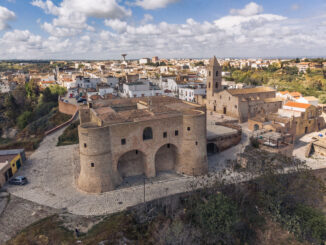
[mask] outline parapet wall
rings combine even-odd
[[[78,106],[76,105],[72,105],[74,104],[67,103],[63,101],[59,98],[58,101],[59,108],[59,112],[70,115],[74,115],[78,109]]]

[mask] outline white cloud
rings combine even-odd
[[[200,22],[194,19],[190,18],[179,24],[163,22],[157,23],[152,22],[150,16],[144,16],[143,20],[137,22],[119,18],[105,18],[104,23],[108,28],[104,30],[98,27],[95,31],[87,22],[88,15],[80,10],[68,16],[61,14],[62,5],[55,6],[43,1],[39,1],[40,6],[48,12],[57,13],[52,23],[45,22],[40,26],[51,35],[46,38],[33,34],[27,30],[23,31],[15,30],[6,32],[0,40],[0,57],[15,58],[42,58],[105,59],[120,58],[120,53],[128,53],[128,57],[135,58],[156,55],[163,57],[209,57],[214,54],[218,56],[234,56],[238,57],[259,56],[301,56],[326,55],[326,34],[325,30],[326,16],[315,16],[309,19],[290,19],[283,16],[256,11],[240,12],[228,15],[209,22],[208,21]]]
[[[105,22],[104,22],[106,26],[111,27],[111,28],[119,33],[125,32],[127,27],[127,22],[116,19],[112,19],[114,20],[105,20]]]
[[[33,0],[31,4],[38,7],[43,9],[46,13],[51,14],[58,17],[53,19],[52,23],[44,23],[42,26],[43,29],[47,31],[52,35],[61,36],[65,35],[65,33],[70,36],[80,32],[85,29],[93,31],[95,29],[86,23],[89,17],[101,18],[120,19],[131,15],[131,11],[126,9],[118,4],[115,0],[63,0],[58,7],[50,0],[42,1],[44,0]],[[55,34],[56,30],[59,34]]]
[[[148,14],[144,14],[144,18],[141,20],[141,24],[145,24],[154,20],[154,17],[152,15]]]
[[[175,3],[181,0],[138,0],[134,3],[139,6],[140,6],[145,9],[153,9],[164,8],[168,5],[172,3]]]
[[[11,20],[15,19],[15,13],[4,7],[0,6],[0,30],[3,30],[10,27],[8,23]]]
[[[250,16],[259,14],[263,12],[263,7],[254,2],[250,2],[250,3],[246,5],[243,9],[232,9],[231,8],[230,13],[234,15],[246,16]]]
[[[219,19],[214,22],[217,27],[228,32],[236,33],[238,32],[242,32],[244,28],[245,29],[252,29],[256,27],[263,26],[268,23],[270,22],[279,21],[285,20],[287,18],[282,16],[269,14],[260,14],[262,15],[246,16],[226,16]]]

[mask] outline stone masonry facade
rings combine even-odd
[[[161,171],[174,171],[181,174],[190,175],[201,175],[207,173],[206,128],[206,108],[169,97],[160,97],[146,98],[140,98],[107,100],[104,104],[92,104],[88,106],[81,106],[80,111],[79,141],[80,147],[80,172],[77,182],[78,188],[88,193],[99,193],[113,190],[122,183],[123,179],[132,176],[144,175],[148,178],[156,176]]]

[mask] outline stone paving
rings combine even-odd
[[[19,171],[19,175],[23,175],[27,177],[30,183],[25,186],[18,186],[6,185],[7,191],[15,196],[57,209],[64,209],[71,213],[79,215],[100,215],[112,213],[126,209],[127,207],[135,205],[144,201],[144,185],[135,186],[101,194],[86,194],[76,189],[74,183],[74,169],[76,153],[78,149],[78,145],[56,147],[57,142],[57,138],[61,135],[65,128],[64,128],[45,138],[38,149],[33,153]],[[152,200],[163,196],[187,191],[189,187],[192,177],[171,175],[171,177],[164,180],[146,180],[145,189],[145,201]]]
[[[144,186],[141,181],[137,180],[135,186],[129,187],[125,185],[114,191],[100,194],[87,194],[80,191],[75,188],[74,173],[76,168],[78,168],[78,145],[56,147],[57,142],[57,138],[61,135],[65,128],[64,128],[45,138],[38,149],[29,158],[19,171],[19,175],[23,175],[27,177],[30,183],[25,186],[6,186],[7,190],[13,195],[47,206],[57,209],[61,209],[77,215],[102,215],[124,210],[128,207],[133,206],[142,202],[156,199],[168,195],[185,192],[191,190],[191,186],[195,178],[187,176],[180,176],[173,174],[166,174],[157,178],[146,180],[144,197]],[[235,159],[237,153],[241,152],[249,142],[250,133],[247,129],[247,124],[240,124],[243,128],[243,136],[240,144],[218,154],[214,155],[208,157],[210,171],[218,171],[226,167],[225,163],[227,159]],[[309,137],[303,137],[295,150],[294,154],[298,156],[305,151],[303,149],[307,144],[305,140],[309,142]],[[309,159],[309,163],[319,168],[321,167],[322,161],[316,163],[316,159]]]
[[[324,129],[319,132],[315,132],[308,134],[307,134],[299,139],[296,143],[294,148],[293,155],[294,156],[302,160],[306,161],[307,164],[310,168],[315,169],[326,168],[326,157],[320,156],[313,156],[309,158],[305,157],[306,150],[313,137],[319,138],[318,136],[320,133],[324,135],[325,138],[325,135],[326,129]]]

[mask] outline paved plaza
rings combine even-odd
[[[110,192],[99,194],[87,194],[80,191],[75,187],[75,173],[78,168],[79,155],[78,152],[78,145],[74,145],[57,147],[57,140],[64,130],[64,128],[45,138],[38,149],[34,152],[20,170],[18,175],[24,175],[29,179],[30,183],[25,186],[12,186],[8,185],[5,187],[12,195],[43,205],[58,209],[64,210],[77,215],[102,215],[124,210],[128,207],[136,205],[142,202],[156,199],[165,196],[185,192],[191,190],[191,185],[196,178],[187,176],[183,176],[168,172],[151,179],[146,179],[145,184],[143,179],[135,179],[128,183],[125,183],[116,190]],[[237,145],[218,154],[212,155],[208,157],[209,167],[209,171],[219,171],[225,168],[226,160],[236,158],[237,153],[241,152],[249,142],[249,133],[247,130],[247,124],[240,124],[243,128],[243,136],[241,142]],[[325,159],[304,159],[305,148],[310,141],[311,137],[316,135],[316,133],[304,136],[295,147],[294,155],[307,162],[313,169],[326,167],[326,163]]]

